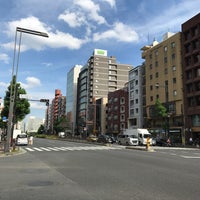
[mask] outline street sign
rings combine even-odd
[[[7,117],[3,116],[2,119],[3,122],[7,122]]]

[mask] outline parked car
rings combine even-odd
[[[156,138],[152,138],[152,146],[156,146],[156,142],[157,144],[156,139]]]
[[[19,134],[18,136],[17,134],[16,140],[16,144],[17,146],[22,145],[28,145],[28,136],[25,134]]]
[[[118,144],[123,145],[134,145],[135,146],[139,144],[138,142],[138,138],[134,135],[133,135],[122,134],[118,135]]]
[[[163,138],[158,138],[160,139],[156,139],[156,145],[159,146],[168,146],[167,141],[167,139]]]
[[[99,135],[97,141],[97,142],[102,143],[113,143],[113,141],[111,137],[107,135]]]
[[[90,135],[85,139],[89,142],[96,142],[98,138],[94,135]]]

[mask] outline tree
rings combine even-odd
[[[59,117],[55,122],[54,125],[54,129],[57,134],[60,132],[62,132],[68,129],[70,129],[70,125],[68,120],[66,116],[61,116],[63,117]]]
[[[6,90],[6,95],[4,98],[4,106],[3,110],[1,114],[1,118],[2,117],[4,116],[8,118],[9,113],[10,99],[10,94],[14,94],[14,88],[15,90],[15,100],[14,104],[13,119],[13,123],[15,124],[20,121],[22,121],[25,117],[26,115],[30,113],[30,104],[27,99],[20,99],[20,94],[26,94],[26,93],[25,89],[21,87],[20,83],[16,83],[16,78],[17,77],[13,76],[13,79],[8,87],[7,92]]]
[[[156,114],[155,112],[156,116],[164,118],[167,117],[167,110],[165,106],[161,103],[159,99],[157,99],[155,105],[155,110]]]
[[[169,124],[167,119],[168,115],[166,107],[161,103],[159,99],[157,99],[155,105],[155,115],[158,117],[162,117],[164,119],[165,123],[164,122],[163,127],[165,131],[165,132],[166,137],[168,133],[167,132],[169,131],[167,131],[169,128]]]
[[[40,127],[39,127],[37,132],[38,134],[42,134],[45,133],[45,129],[44,125],[40,125]]]

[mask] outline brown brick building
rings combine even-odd
[[[186,142],[188,141],[189,137],[193,137],[194,140],[200,137],[200,13],[195,16],[182,24],[182,64],[183,68],[184,100],[184,104],[185,122],[186,138]]]

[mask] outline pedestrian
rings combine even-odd
[[[192,145],[193,145],[193,140],[191,136],[189,139],[189,144]]]
[[[171,144],[170,138],[168,138],[167,141],[167,146],[170,146]]]
[[[33,145],[33,136],[30,136],[29,140],[29,144],[32,145]]]

